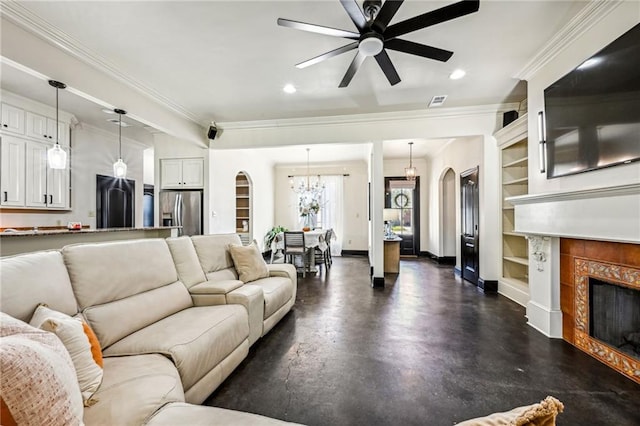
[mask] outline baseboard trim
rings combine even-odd
[[[496,280],[486,280],[482,278],[478,278],[478,287],[484,291],[486,293],[497,293],[498,287],[498,281]]]
[[[418,255],[421,257],[427,257],[433,260],[439,264],[442,265],[452,265],[452,266],[456,264],[456,257],[454,256],[438,256],[428,251],[423,251]]]
[[[344,256],[368,256],[368,251],[366,250],[342,250],[341,255]]]
[[[459,266],[454,266],[454,273],[456,276],[461,277],[462,275],[461,268],[457,267]]]
[[[377,288],[384,288],[385,284],[384,283],[384,277],[373,277],[372,280],[372,287]]]

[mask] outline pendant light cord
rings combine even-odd
[[[56,87],[56,145],[59,145],[59,89],[60,88]]]
[[[122,115],[123,114],[119,113],[119,158],[122,159],[122,153],[121,146],[122,148],[121,135],[122,123],[121,118],[122,120]]]
[[[411,142],[410,144],[409,142],[410,148],[410,168],[412,168],[412,148],[413,142]]]

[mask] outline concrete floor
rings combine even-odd
[[[426,259],[402,260],[400,275],[387,277],[385,289],[371,289],[367,259],[360,257],[334,258],[334,265],[327,273],[323,270],[316,276],[299,277],[297,301],[292,311],[268,334],[253,346],[248,357],[206,402],[210,405],[245,411],[309,425],[451,425],[463,420],[536,402],[551,394],[565,403],[565,412],[558,417],[558,425],[640,425],[640,386],[563,341],[547,338],[526,325],[524,308],[499,295],[485,295],[469,284],[453,276],[452,267],[439,266]]]

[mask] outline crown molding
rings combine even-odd
[[[133,78],[120,70],[116,66],[97,54],[69,35],[58,29],[24,7],[14,0],[2,0],[2,7],[0,7],[0,15],[24,29],[87,64],[131,88],[157,103],[187,119],[199,125],[203,122],[195,114],[164,96],[154,89]]]
[[[543,46],[538,52],[514,77],[521,80],[530,80],[541,69],[554,59],[559,53],[565,49],[572,43],[599,22],[611,12],[623,3],[623,0],[600,0],[587,2],[586,6]]]
[[[439,118],[458,118],[500,113],[518,108],[519,103],[508,103],[506,104],[495,104],[465,107],[439,108],[435,109],[377,113],[314,117],[269,120],[226,122],[217,122],[218,127],[224,130],[236,130],[259,129],[289,127],[318,126],[354,124],[360,124],[374,122],[378,123],[421,120]]]

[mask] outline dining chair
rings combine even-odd
[[[324,265],[326,271],[329,266],[328,261],[327,254],[328,246],[325,244],[319,244],[313,248],[314,263],[319,266]],[[325,240],[325,236],[320,234],[319,239],[319,243],[323,243]]]
[[[334,229],[330,228],[326,231],[325,237],[325,241],[327,245],[327,251],[326,249],[325,255],[327,259],[327,263],[330,268],[332,264],[331,247],[331,241],[333,237],[333,230]]]
[[[274,239],[272,243],[271,254],[270,263],[274,263],[274,261],[278,259],[286,256],[282,255],[282,257],[278,255],[278,252],[283,251],[285,251],[284,250],[278,247],[282,242],[283,244],[283,234],[277,234],[274,238]],[[284,261],[286,262],[286,258]]]
[[[304,278],[306,275],[306,271],[309,266],[309,251],[306,247],[305,242],[304,232],[300,231],[288,231],[284,233],[284,249],[285,263],[291,263],[295,265],[295,258],[300,257],[303,265],[302,272]]]

